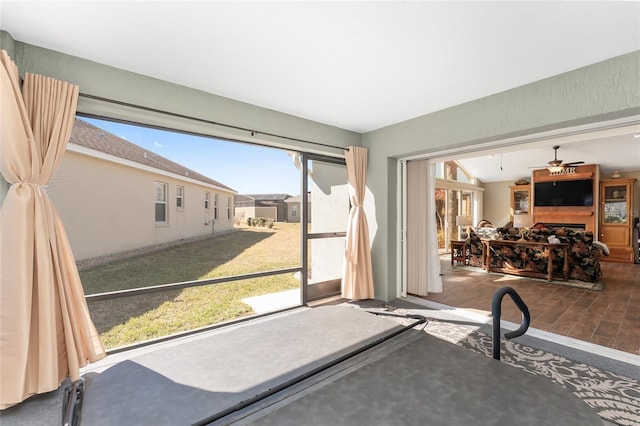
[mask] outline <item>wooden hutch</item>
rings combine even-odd
[[[531,187],[528,183],[523,185],[518,185],[510,186],[510,220],[513,221],[514,219],[514,215],[518,215],[522,214],[526,215],[530,214]]]
[[[631,263],[635,260],[632,241],[633,235],[633,226],[634,184],[637,179],[617,179],[600,180],[600,192],[599,239],[609,247],[610,255],[607,260]]]

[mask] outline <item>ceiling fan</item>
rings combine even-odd
[[[554,152],[554,160],[549,161],[546,166],[534,166],[528,168],[540,168],[545,167],[551,172],[558,172],[562,171],[564,167],[569,167],[581,164],[584,164],[584,161],[579,161],[563,163],[563,160],[557,158],[557,150],[561,147],[557,145],[553,146]]]

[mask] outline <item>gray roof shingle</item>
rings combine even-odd
[[[208,184],[213,185],[232,192],[237,192],[230,187],[170,160],[127,141],[76,117],[72,133],[69,142],[78,145],[161,170],[183,176]]]

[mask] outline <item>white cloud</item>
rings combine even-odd
[[[160,148],[164,146],[160,143],[156,141],[154,141],[154,146]]]

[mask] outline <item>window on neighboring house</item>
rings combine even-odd
[[[215,193],[217,194],[214,194],[214,220],[218,220],[218,216],[219,198],[219,194]]]
[[[227,218],[230,220],[232,216],[231,215],[232,197],[230,196],[228,196],[227,209]]]
[[[291,208],[291,216],[293,217],[297,217],[298,215],[298,206],[296,205],[292,205]]]
[[[182,186],[176,186],[176,206],[179,210],[180,209],[184,208],[184,187]]]
[[[167,223],[167,183],[157,182],[155,184],[155,223]]]
[[[210,194],[209,192],[205,192],[205,195],[204,206],[207,211],[210,207]]]

